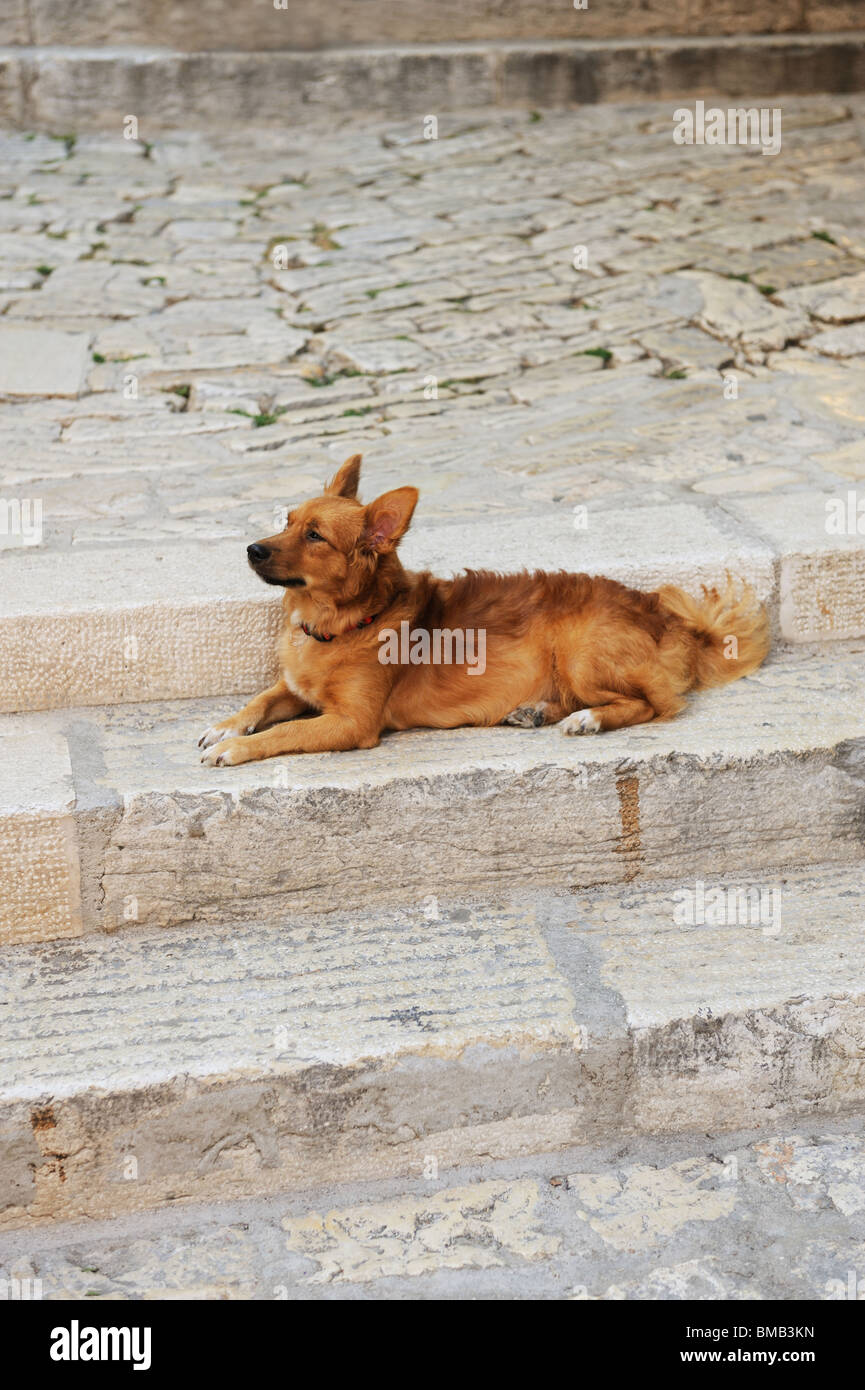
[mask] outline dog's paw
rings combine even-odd
[[[535,728],[543,726],[545,722],[545,713],[547,706],[543,701],[536,704],[522,704],[509,713],[502,722],[505,725],[523,728]]]
[[[243,727],[228,721],[207,729],[198,740],[198,747],[205,749],[230,738],[246,736],[254,732],[254,726]]]
[[[201,756],[201,763],[208,766],[215,767],[233,766],[246,761],[243,748],[243,739],[235,737],[226,739],[208,748]]]
[[[579,735],[591,733],[598,733],[602,730],[600,723],[591,709],[582,709],[571,714],[559,722],[558,727],[563,735]]]

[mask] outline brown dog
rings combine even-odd
[[[673,585],[645,594],[608,579],[580,574],[467,572],[450,581],[404,570],[395,552],[418,501],[415,487],[397,488],[364,507],[356,498],[362,457],[348,458],[321,496],[294,508],[282,533],[248,547],[249,562],[263,581],[284,587],[284,626],[279,649],[281,679],[238,713],[207,731],[200,741],[206,764],[228,766],[281,754],[375,747],[383,730],[506,724],[529,727],[556,722],[566,734],[595,733],[673,716],[684,706],[684,691],[726,683],[757,669],[768,651],[768,618],[747,587],[739,597],[706,589],[698,602]]]

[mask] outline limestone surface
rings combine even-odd
[[[669,102],[555,110],[479,107],[533,90],[547,51],[467,51],[447,68],[479,109],[437,111],[436,45],[424,54],[382,58],[388,92],[400,88],[401,117],[327,118],[330,68],[347,73],[352,56],[248,58],[246,73],[297,75],[287,90],[309,119],[263,128],[84,133],[95,81],[122,112],[131,74],[168,125],[186,92],[216,110],[239,55],[166,53],[154,64],[69,53],[9,59],[9,99],[36,102],[54,136],[18,129],[0,136],[0,712],[0,1279],[42,1279],[47,1297],[297,1297],[848,1298],[865,1274],[860,1116],[865,1103],[861,870],[865,794],[864,99],[785,98],[782,150],[676,145]],[[355,451],[364,452],[363,497],[413,482],[422,499],[403,553],[409,566],[588,569],[645,587],[747,579],[771,611],[775,650],[752,678],[693,698],[677,720],[568,741],[556,729],[412,730],[365,750],[212,770],[199,764],[197,736],[271,678],[280,602],[250,575],[243,552]],[[544,99],[573,99],[575,54],[551,54]],[[675,48],[660,43],[640,73],[653,80]],[[604,80],[634,57],[604,52]]]
[[[384,736],[377,749],[274,758],[228,770],[199,763],[199,735],[243,697],[60,710],[25,717],[46,748],[46,765],[67,776],[66,746],[72,754],[72,806],[86,930],[179,925],[207,914],[224,921],[274,909],[323,911],[416,901],[441,891],[485,892],[504,882],[581,887],[683,872],[722,872],[746,863],[754,870],[835,861],[854,863],[861,855],[865,670],[861,641],[831,647],[780,646],[758,673],[726,687],[694,694],[677,718],[598,736],[565,740],[557,728],[418,730]],[[16,784],[13,761],[10,773],[22,825],[38,824],[42,803],[25,781]],[[0,723],[12,749],[23,716],[6,715]],[[389,873],[370,874],[370,865],[382,863]]]
[[[0,136],[8,196],[0,199],[2,464],[0,524],[0,705],[8,710],[237,692],[272,660],[271,596],[245,574],[244,545],[272,532],[284,507],[315,492],[349,452],[365,452],[364,496],[411,481],[422,493],[406,557],[447,570],[486,563],[598,568],[647,585],[669,577],[693,585],[731,569],[759,584],[784,635],[800,642],[863,634],[861,512],[841,531],[821,531],[826,499],[843,500],[861,479],[865,235],[861,98],[785,98],[782,150],[769,160],[755,148],[676,145],[669,105],[648,103],[569,110],[440,112],[434,130],[420,110],[400,118],[317,121],[249,132],[34,135],[21,131]],[[22,506],[39,502],[44,522],[36,545],[13,534]]]
[[[29,719],[12,717],[4,722],[0,731],[0,945],[76,936],[81,932],[79,845],[74,817],[75,795],[67,741],[63,735]]]
[[[228,1201],[122,1216],[111,1222],[57,1222],[53,1227],[0,1233],[0,1278],[46,1300],[250,1299],[268,1301],[349,1300],[530,1300],[861,1301],[865,1295],[865,1213],[850,1195],[862,1186],[865,1157],[859,1116],[774,1129],[765,1136],[746,1130],[710,1139],[695,1133],[672,1140],[642,1135],[540,1156],[486,1157],[454,1169],[437,1169],[431,1155],[407,1178],[378,1177],[258,1200]]]
[[[89,356],[87,351],[89,342],[88,334],[13,327],[11,317],[0,332],[0,396],[21,397],[76,397],[82,393]]]
[[[513,890],[493,903],[453,902],[433,894],[403,909],[203,925],[179,934],[142,929],[9,953],[0,995],[0,1224],[10,1227],[69,1217],[99,1219],[173,1200],[248,1195],[448,1167],[480,1158],[552,1150],[595,1136],[769,1128],[802,1112],[838,1116],[863,1104],[863,951],[856,868],[827,865],[812,869],[709,876],[703,896],[755,889],[772,897],[772,913],[679,914],[681,896],[699,888],[690,874],[645,888],[571,893]],[[714,1220],[730,1211],[725,1198],[712,1197],[711,1169],[688,1163],[665,1177],[660,1211],[647,1226],[638,1215],[658,1199],[656,1175],[641,1167],[628,1177],[569,1178],[589,1226],[614,1248],[649,1248],[690,1220]],[[856,1215],[857,1158],[838,1149],[827,1188],[837,1205]],[[768,1149],[760,1162],[784,1162],[806,1208],[820,1200],[806,1157]],[[295,1229],[296,1248],[331,1268],[332,1237],[314,1221]],[[529,1188],[521,1188],[501,1210],[503,1229],[524,1236],[532,1205]],[[417,1271],[434,1268],[449,1239],[416,1246]],[[347,1215],[345,1232],[362,1246],[372,1227]],[[444,1229],[465,1219],[447,1202],[439,1214]]]

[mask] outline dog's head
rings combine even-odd
[[[250,566],[268,584],[307,590],[313,597],[332,602],[352,599],[370,581],[384,558],[393,553],[407,530],[418,498],[418,490],[408,486],[387,492],[366,507],[356,499],[362,458],[360,454],[349,457],[326,487],[322,496],[300,504],[289,513],[284,531],[246,547]]]

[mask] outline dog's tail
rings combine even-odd
[[[725,591],[702,586],[703,599],[695,599],[674,585],[663,586],[658,590],[662,609],[680,620],[694,640],[693,654],[693,688],[698,689],[725,684],[751,673],[761,665],[770,647],[769,619],[765,607],[758,602],[751,586],[743,582],[739,591],[728,575]]]

